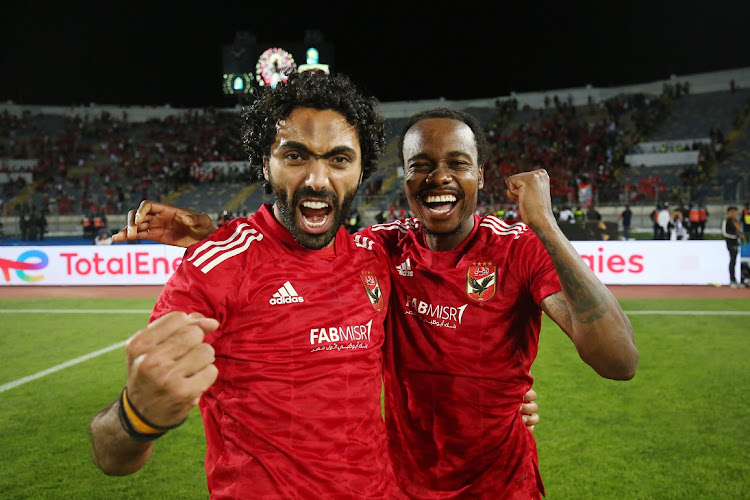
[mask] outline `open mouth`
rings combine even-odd
[[[458,200],[456,196],[452,194],[442,194],[440,195],[428,195],[423,197],[423,204],[432,212],[436,214],[447,214],[454,208]]]
[[[329,203],[325,201],[315,200],[305,200],[300,203],[299,208],[302,222],[308,232],[316,233],[325,231],[331,215],[332,209]]]

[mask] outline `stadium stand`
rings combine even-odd
[[[744,202],[750,187],[750,134],[746,128],[750,111],[750,79],[747,68],[613,89],[571,89],[480,100],[383,103],[388,143],[377,173],[365,182],[355,203],[366,223],[373,223],[377,214],[392,218],[408,210],[403,197],[396,139],[411,113],[428,107],[447,106],[463,109],[477,117],[486,130],[494,153],[485,168],[485,186],[479,201],[484,212],[510,208],[505,197],[504,179],[513,173],[543,167],[550,172],[555,208],[587,204],[584,186],[590,186],[590,202],[611,215],[626,203],[652,208],[654,202],[689,203],[696,201],[713,203]],[[85,106],[56,108],[0,104],[0,212],[6,233],[17,231],[19,215],[45,214],[52,234],[79,233],[81,216],[103,214],[113,221],[147,197],[214,214],[242,215],[271,200],[243,160],[238,109],[158,109]],[[730,78],[740,84],[730,90]]]

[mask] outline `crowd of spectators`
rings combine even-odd
[[[207,109],[140,123],[128,122],[126,112],[119,118],[105,112],[93,117],[77,116],[73,118],[34,116],[27,112],[18,117],[5,112],[0,116],[0,130],[6,139],[0,141],[0,158],[17,159],[36,159],[35,165],[24,170],[34,176],[34,192],[26,200],[13,206],[4,202],[4,213],[29,214],[33,211],[44,213],[120,213],[134,201],[149,197],[159,199],[185,183],[228,182],[246,182],[250,174],[248,169],[238,167],[222,168],[204,166],[208,162],[240,161],[244,159],[239,137],[239,118],[236,114]],[[3,201],[11,200],[27,187],[26,181],[19,177],[4,183],[0,188]]]
[[[143,198],[159,199],[183,185],[217,182],[247,183],[255,180],[249,168],[241,163],[245,158],[240,139],[240,116],[236,113],[203,108],[141,123],[129,121],[125,110],[120,117],[109,113],[69,117],[0,113],[0,158],[36,160],[25,172],[33,175],[33,194],[19,197],[29,186],[22,176],[12,177],[0,187],[0,211],[7,214],[119,213]],[[516,99],[496,100],[496,122],[486,129],[494,152],[485,167],[485,187],[480,193],[479,203],[485,211],[496,211],[505,202],[505,178],[516,172],[544,168],[550,173],[552,198],[555,205],[581,206],[585,209],[595,202],[652,200],[668,188],[659,177],[643,178],[638,186],[623,184],[622,175],[628,167],[624,160],[626,154],[638,151],[638,145],[668,116],[670,101],[689,94],[689,84],[666,84],[660,97],[641,93],[622,95],[596,103],[590,98],[587,106],[574,106],[572,97],[547,96],[542,109],[520,108]],[[710,131],[711,142],[667,147],[700,150],[698,164],[685,167],[679,177],[683,188],[705,181],[710,166],[724,156],[724,136],[718,127]],[[366,185],[364,195],[378,195],[381,190],[381,178]],[[402,197],[394,203],[397,212],[407,206]],[[210,162],[235,162],[218,167]]]
[[[563,100],[555,96],[547,102],[545,108],[530,112],[530,116],[515,124],[510,117],[508,126],[493,126],[488,131],[494,152],[485,169],[485,187],[480,201],[488,206],[494,206],[505,197],[505,179],[516,172],[544,168],[550,173],[552,198],[555,204],[570,204],[579,201],[579,196],[587,192],[587,199],[582,201],[586,206],[596,199],[606,201],[610,197],[617,201],[620,192],[619,175],[626,166],[624,160],[627,149],[638,136],[657,124],[663,117],[664,105],[660,99],[650,99],[643,94],[620,97],[578,108],[572,105],[571,100]],[[633,126],[629,128],[624,125],[626,113]]]

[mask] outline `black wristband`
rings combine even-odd
[[[164,435],[167,431],[180,426],[187,420],[187,416],[183,421],[171,426],[157,426],[147,421],[137,410],[131,403],[127,395],[127,388],[126,386],[120,394],[119,403],[118,414],[122,427],[131,438],[137,441],[152,441]],[[141,432],[134,425],[129,413],[133,414],[136,421],[140,420],[141,424],[154,430],[156,432]]]

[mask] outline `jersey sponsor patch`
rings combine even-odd
[[[365,324],[357,325],[320,327],[310,329],[310,344],[315,347],[310,352],[331,351],[347,351],[364,349],[368,349],[371,341],[372,327],[372,319]]]
[[[468,305],[467,303],[457,307],[449,305],[432,303],[413,297],[407,295],[406,297],[404,314],[414,316],[423,322],[438,327],[456,329],[461,325],[463,315]]]
[[[466,288],[466,292],[469,297],[478,302],[484,302],[493,298],[496,292],[496,288],[497,268],[490,262],[479,262],[472,265],[467,269]]]
[[[379,284],[378,278],[370,271],[361,271],[360,278],[362,282],[369,301],[375,309],[375,310],[379,312],[383,309],[384,301]]]

